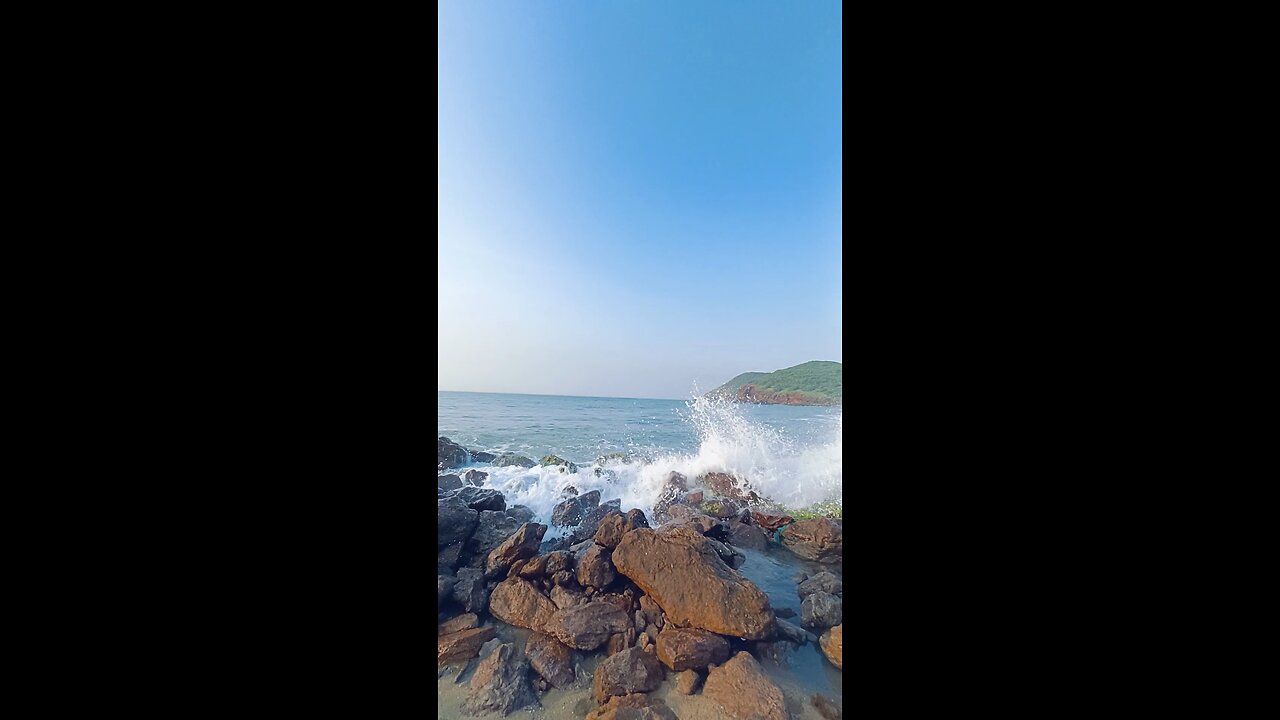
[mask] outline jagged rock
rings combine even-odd
[[[477,613],[484,612],[488,607],[490,592],[485,583],[483,570],[471,568],[460,568],[457,573],[457,580],[453,587],[452,596],[466,611]]]
[[[746,720],[788,720],[784,696],[779,688],[766,674],[749,652],[741,651],[723,665],[711,669],[705,683],[702,695],[713,701],[730,717]]]
[[[469,470],[463,474],[463,480],[473,486],[479,486],[483,484],[484,480],[488,478],[488,473],[477,470]]]
[[[703,504],[705,511],[713,517],[723,519],[736,518],[740,510],[739,505],[733,500],[726,498],[717,498]]]
[[[528,664],[524,657],[516,653],[512,643],[503,643],[479,663],[470,681],[470,691],[462,707],[464,713],[472,715],[495,712],[505,716],[514,710],[538,702],[527,676]]]
[[[626,527],[625,530],[628,531],[639,528],[650,528],[648,520],[643,511],[638,508],[633,508],[625,514]]]
[[[505,453],[498,456],[493,460],[492,464],[497,467],[516,466],[524,468],[531,468],[537,465],[534,461],[526,457],[513,453]]]
[[[575,580],[570,577],[562,584],[557,582],[550,591],[550,597],[554,605],[559,609],[574,607],[585,601],[585,596]]]
[[[506,573],[496,572],[492,579],[496,579],[501,576],[510,577],[517,577],[527,562],[524,558],[511,563]]]
[[[524,523],[514,533],[488,554],[485,566],[487,579],[494,579],[505,574],[515,561],[529,558],[536,554],[540,542],[548,527],[535,523]]]
[[[683,695],[692,695],[696,691],[702,680],[701,675],[695,671],[691,669],[680,672],[676,676],[676,687],[678,692]]]
[[[730,646],[727,640],[713,633],[691,628],[686,629],[667,626],[656,637],[656,650],[658,659],[669,668],[677,672],[689,669],[705,668],[712,663],[722,663],[730,657]]]
[[[646,653],[638,647],[632,647],[621,651],[602,662],[596,669],[593,681],[593,695],[598,703],[606,703],[609,697],[647,692],[657,689],[663,678],[662,667],[654,655]]]
[[[841,708],[828,698],[820,694],[814,694],[811,698],[811,703],[819,713],[826,720],[841,720],[842,716],[842,712]]]
[[[750,581],[722,561],[709,541],[690,528],[677,528],[663,532],[643,528],[626,533],[612,556],[613,566],[637,585],[661,607],[668,619],[680,626],[699,628],[724,635],[759,640],[774,633],[774,615],[767,596]]]
[[[579,650],[594,650],[606,642],[612,634],[625,632],[630,626],[627,615],[610,603],[598,601],[593,601],[557,610],[552,614],[541,630],[553,636],[566,645]]]
[[[438,603],[442,604],[452,595],[452,591],[456,578],[443,575],[438,575]]]
[[[758,550],[763,550],[767,548],[769,542],[768,535],[758,527],[736,522],[730,523],[728,542],[737,547]]]
[[[806,626],[826,628],[842,624],[842,603],[841,598],[819,591],[810,594],[803,600],[801,608],[801,624]]]
[[[608,586],[616,577],[615,569],[611,561],[611,551],[598,545],[592,544],[581,558],[577,560],[577,580],[580,585],[601,588]]]
[[[448,545],[438,553],[438,567],[452,569],[456,568],[459,563],[462,546],[462,541],[458,541]]]
[[[552,574],[552,580],[557,585],[567,585],[571,584],[577,586],[576,578],[574,572],[569,570],[565,570],[563,571],[559,571]]]
[[[528,579],[537,579],[543,577],[546,573],[546,566],[549,556],[547,555],[538,555],[529,559],[519,571],[519,576]]]
[[[583,540],[591,540],[597,532],[599,524],[606,514],[611,510],[620,510],[621,499],[613,499],[597,506],[585,515],[573,534],[576,539]]]
[[[727,524],[709,516],[692,507],[680,505],[673,505],[667,510],[670,520],[662,529],[686,526],[694,528],[701,534],[717,538],[728,538],[729,529]]]
[[[556,606],[533,585],[527,581],[519,578],[508,578],[495,587],[490,597],[489,610],[494,617],[510,625],[542,631],[556,610]]]
[[[822,571],[810,577],[798,585],[797,591],[802,600],[815,592],[823,592],[832,595],[842,595],[842,582],[841,578],[828,571]]]
[[[789,524],[795,522],[794,518],[784,515],[775,515],[758,512],[752,512],[752,517],[757,525],[770,532]]]
[[[515,519],[503,512],[495,511],[479,511],[478,520],[474,533],[463,548],[472,556],[475,565],[483,565],[484,561],[492,550],[500,545],[521,526]]]
[[[571,570],[573,567],[573,561],[572,556],[568,551],[553,551],[546,554],[547,560],[547,564],[545,570],[545,574],[549,576],[553,575],[563,570]]]
[[[561,473],[567,472],[574,475],[578,472],[578,468],[575,464],[555,455],[546,455],[541,458],[540,465],[545,466],[559,466]]]
[[[459,467],[468,461],[468,454],[466,449],[444,436],[438,437],[438,466],[441,468],[452,468]]]
[[[484,642],[494,637],[496,633],[496,628],[491,627],[465,629],[438,637],[438,666],[443,666],[450,663],[475,657]]]
[[[635,693],[623,696],[612,696],[607,703],[588,712],[584,720],[679,720],[662,699],[652,697],[643,693]]]
[[[825,563],[842,563],[842,528],[841,521],[825,518],[816,518],[789,524],[782,532],[781,541],[784,547],[802,558]]]
[[[680,491],[684,491],[688,489],[686,476],[676,471],[670,471],[664,479],[663,487],[667,487],[674,488]]]
[[[467,486],[458,491],[456,496],[464,502],[469,508],[477,510],[502,511],[506,508],[505,498],[501,493],[495,490]]]
[[[519,525],[531,521],[535,514],[528,506],[518,505],[509,507],[505,510],[506,514],[515,519]]]
[[[760,497],[751,489],[747,483],[742,482],[730,474],[716,472],[703,475],[698,480],[704,486],[710,489],[718,496],[744,503],[753,503],[760,502]]]
[[[827,659],[838,668],[842,669],[842,624],[831,628],[822,634],[819,642],[819,646],[822,652]]]
[[[553,637],[539,632],[533,632],[528,639],[525,648],[525,654],[534,670],[543,678],[556,687],[565,688],[574,681],[573,657],[570,649]]]
[[[795,652],[800,646],[788,640],[779,640],[775,642],[755,642],[754,647],[754,654],[760,662],[769,662],[781,666],[791,665],[791,660]]]
[[[473,629],[479,627],[479,619],[477,615],[469,612],[458,616],[438,626],[438,636],[442,636],[468,629]]]
[[[438,489],[448,492],[459,490],[463,485],[460,476],[454,474],[438,475]]]
[[[456,498],[438,499],[438,551],[453,543],[466,541],[473,536],[478,524],[478,513]]]
[[[492,462],[496,457],[496,455],[492,453],[480,451],[469,451],[471,458],[474,462],[480,462],[485,463]]]
[[[579,496],[571,497],[556,505],[553,510],[551,520],[552,525],[566,527],[578,524],[586,515],[597,507],[601,491],[595,490]]]

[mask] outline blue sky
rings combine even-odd
[[[773,370],[811,360],[841,360],[842,12],[837,2],[441,1],[438,6],[439,389],[686,399],[694,389],[709,390],[742,372]]]

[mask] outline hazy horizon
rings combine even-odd
[[[814,360],[842,361],[842,45],[840,4],[596,3],[569,0],[561,3],[445,2],[438,4],[438,130],[439,354],[438,391],[680,400],[713,389],[746,371],[769,372]]]

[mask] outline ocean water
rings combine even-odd
[[[509,505],[527,505],[535,514],[535,521],[548,525],[553,507],[564,499],[565,488],[572,485],[580,494],[599,489],[602,501],[621,499],[623,510],[639,508],[652,518],[652,506],[669,471],[679,471],[691,480],[707,472],[727,472],[747,483],[760,494],[793,509],[821,502],[842,503],[842,410],[838,407],[747,405],[696,398],[687,401],[448,392],[438,392],[438,433],[472,450],[519,453],[535,461],[551,453],[577,464],[577,473],[563,472],[560,467],[494,467],[482,462],[465,465],[490,473],[483,486],[502,491]],[[629,459],[596,460],[609,452],[627,452]],[[565,531],[552,526],[545,538],[556,538]]]

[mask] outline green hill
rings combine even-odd
[[[739,401],[769,404],[818,405],[842,405],[842,363],[830,361],[811,361],[796,366],[775,371],[771,373],[749,372],[741,374],[706,395],[717,397],[729,397]]]

